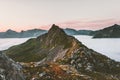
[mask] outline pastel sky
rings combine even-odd
[[[8,29],[12,29],[18,31],[36,28],[45,29],[47,29],[48,30],[52,24],[56,24],[62,27],[63,28],[70,27],[68,28],[83,29],[92,29],[94,30],[99,29],[115,24],[115,23],[120,24],[120,0],[0,0],[0,31],[5,31]]]

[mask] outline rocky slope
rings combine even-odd
[[[102,29],[94,32],[94,34],[93,38],[120,38],[120,25],[115,24],[115,25]]]
[[[25,80],[25,78],[22,72],[21,73],[22,68],[21,65],[15,62],[11,59],[6,56],[6,55],[1,52],[0,53],[0,80]]]
[[[68,36],[62,29],[55,25],[52,25],[52,27],[47,33],[36,38],[31,39],[24,43],[20,45],[14,46],[5,51],[4,52],[11,58],[16,61],[19,61],[24,68],[23,73],[28,77],[26,78],[27,80],[34,79],[32,80],[36,79],[41,80],[39,79],[45,80],[49,80],[47,79],[54,80],[97,80],[119,80],[120,78],[120,63],[110,59],[110,58],[107,57],[88,48],[72,36]]]

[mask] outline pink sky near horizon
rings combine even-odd
[[[40,29],[44,29],[48,30],[51,26],[53,24],[59,25],[62,28],[73,28],[78,30],[81,29],[86,29],[95,30],[110,26],[116,24],[120,24],[120,0],[0,0],[0,32],[7,31],[5,30],[11,29],[20,32],[21,30],[25,30],[37,28]]]
[[[57,25],[63,26],[64,29],[64,26],[70,26],[68,27],[72,28],[79,30],[81,29],[90,30],[96,30],[100,29],[111,26],[115,24],[120,24],[120,20],[114,19],[104,19],[106,20],[101,20],[87,21],[75,21],[67,22],[59,24]]]
[[[69,21],[58,23],[52,23],[58,25],[59,27],[64,29],[67,28],[72,28],[78,30],[85,30],[83,29],[88,30],[96,30],[111,26],[115,24],[120,24],[120,20],[114,19],[107,19],[103,20],[96,20],[92,21],[86,20],[87,21],[83,20],[79,20]],[[25,30],[36,29],[34,28],[39,29],[49,30],[49,28],[53,25],[51,24],[47,24],[49,25],[45,25],[33,26],[20,26],[22,27],[18,26],[19,27],[15,26],[3,26],[2,28],[1,25],[0,26],[1,28],[0,31],[1,32],[7,31],[9,29],[16,30],[14,31],[20,32],[21,30]]]

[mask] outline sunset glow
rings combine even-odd
[[[22,30],[34,29],[35,28],[48,30],[52,24],[56,24],[60,26],[62,28],[73,28],[78,30],[82,29],[86,29],[95,30],[110,26],[114,24],[120,24],[120,13],[119,6],[120,0],[80,0],[59,0],[60,1],[56,0],[0,0],[0,11],[1,9],[0,18],[0,32],[10,29],[20,32]]]

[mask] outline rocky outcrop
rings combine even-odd
[[[28,79],[41,79],[45,80],[49,79],[54,80],[58,79],[59,80],[67,80],[71,79],[78,80],[78,79],[85,80],[115,80],[120,79],[120,63],[113,60],[95,51],[88,48],[72,36],[68,36],[62,29],[55,25],[52,25],[52,27],[48,32],[48,33],[42,35],[36,38],[28,40],[28,41],[20,45],[11,47],[11,48],[5,51],[6,54],[14,60],[17,61],[22,62],[22,66],[24,66],[24,70],[23,70]],[[64,77],[62,76],[65,75]]]
[[[11,59],[6,56],[6,55],[1,52],[0,53],[0,80],[25,80],[25,78],[21,70],[22,70],[22,68],[20,64],[15,62]]]

